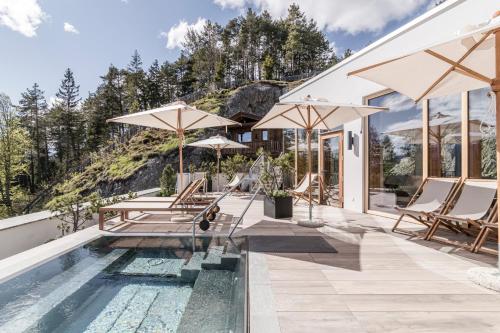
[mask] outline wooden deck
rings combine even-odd
[[[251,332],[343,332],[369,333],[432,332],[447,333],[468,332],[500,332],[500,294],[476,285],[467,279],[467,270],[476,267],[493,267],[498,259],[492,255],[473,254],[466,250],[450,245],[392,233],[390,229],[395,221],[390,219],[324,206],[314,207],[314,216],[323,218],[328,225],[318,229],[303,228],[287,220],[274,220],[263,216],[262,201],[256,201],[251,207],[236,234],[249,236],[250,247],[249,262],[249,295]],[[292,238],[306,235],[322,237],[338,251],[337,253],[282,253],[274,251],[262,252],[252,244],[252,236],[283,235]],[[239,215],[248,201],[248,197],[242,196],[228,198],[221,203],[221,209],[226,215],[205,233],[197,230],[198,234],[228,234],[233,218]],[[151,224],[125,224],[112,233],[145,232],[191,234],[191,224]],[[294,208],[295,217],[305,216],[308,208],[304,205]],[[145,219],[151,221],[160,216],[153,214]],[[420,228],[416,225],[406,224],[402,227]]]

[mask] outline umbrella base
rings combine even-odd
[[[316,228],[323,227],[325,224],[323,220],[319,218],[314,218],[310,219],[308,218],[304,218],[306,219],[302,219],[296,220],[297,224],[300,226],[312,228]]]
[[[181,214],[179,215],[175,215],[171,217],[171,221],[174,222],[190,222],[193,220],[194,216],[189,214]]]
[[[500,272],[498,268],[477,267],[470,269],[467,273],[469,279],[475,283],[483,287],[497,291],[500,291]]]

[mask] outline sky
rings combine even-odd
[[[61,81],[65,69],[69,67],[73,70],[83,98],[94,91],[110,64],[124,68],[129,62],[132,54],[137,48],[146,69],[155,58],[162,62],[166,60],[173,61],[178,57],[184,36],[188,29],[201,29],[207,19],[222,24],[243,13],[249,6],[259,12],[266,9],[276,18],[285,16],[290,3],[297,3],[308,17],[315,19],[337,53],[341,53],[347,48],[359,50],[433,7],[436,0],[192,0],[0,0],[0,91],[9,95],[14,103],[18,102],[21,93],[37,82],[44,91],[48,101],[53,100]]]

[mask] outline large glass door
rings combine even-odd
[[[320,136],[320,173],[321,177],[320,188],[320,199],[323,204],[339,207],[343,207],[343,134],[341,131]]]

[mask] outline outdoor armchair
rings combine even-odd
[[[317,180],[318,176],[319,175],[315,173],[311,173],[310,182],[309,181],[309,174],[307,173],[302,179],[294,190],[291,191],[292,196],[296,198],[294,205],[296,205],[301,199],[306,201],[309,202],[309,189]]]
[[[450,229],[464,233],[470,236],[474,236],[469,228],[471,225],[480,228],[487,223],[491,223],[496,216],[496,210],[492,208],[496,206],[497,180],[468,179],[463,182],[460,190],[457,191],[444,212],[432,214],[432,225],[429,229],[425,239],[432,240],[440,226],[444,226]],[[470,249],[474,251],[474,244]]]
[[[398,227],[400,223],[405,216],[412,218],[426,227],[430,228],[430,222],[431,214],[436,212],[441,213],[446,209],[449,200],[456,191],[459,186],[460,178],[441,178],[427,177],[422,183],[406,207],[394,207],[400,215],[392,229],[393,232],[411,235],[416,235],[416,233],[399,228]]]

